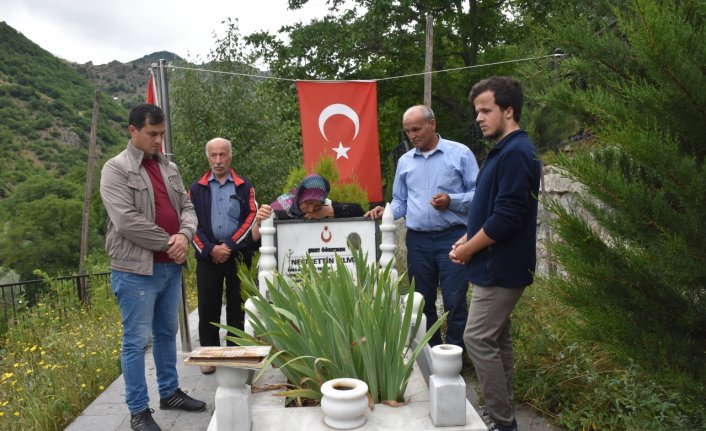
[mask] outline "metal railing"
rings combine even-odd
[[[110,271],[91,274],[70,276],[24,281],[13,283],[0,284],[1,295],[0,302],[0,333],[4,332],[7,328],[24,319],[27,311],[39,302],[46,302],[55,307],[70,308],[80,303],[81,287],[84,283],[90,296],[103,293],[98,290],[102,287],[108,296],[112,293],[109,282]]]

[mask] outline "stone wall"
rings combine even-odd
[[[563,207],[571,209],[578,209],[575,200],[575,194],[583,193],[584,187],[579,183],[575,182],[563,175],[561,170],[552,166],[544,166],[544,186],[540,190],[540,200],[538,213],[537,234],[537,268],[536,273],[540,275],[546,275],[552,269],[556,268],[556,264],[547,251],[546,244],[554,239],[554,235],[550,229],[549,222],[554,215],[542,204],[548,199],[556,199]]]

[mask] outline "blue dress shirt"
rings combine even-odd
[[[240,213],[240,204],[235,195],[235,186],[232,178],[229,172],[227,180],[221,185],[212,172],[209,179],[209,184],[211,192],[211,220],[214,237],[219,241],[223,242],[235,232],[239,225]]]
[[[435,149],[425,156],[422,152],[415,148],[404,154],[398,161],[393,188],[393,199],[391,205],[395,219],[405,216],[407,228],[417,231],[440,231],[454,226],[467,224],[468,212],[474,195],[476,178],[479,170],[475,157],[468,147],[457,142],[444,139],[439,136],[439,141]],[[436,210],[430,203],[432,195],[442,192],[448,194],[451,200],[448,209],[441,211]]]

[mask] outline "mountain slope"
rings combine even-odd
[[[57,58],[29,40],[4,22],[0,22],[0,198],[9,195],[15,187],[33,173],[47,173],[49,177],[61,178],[78,169],[85,169],[87,158],[94,93],[93,85],[62,60]],[[125,143],[126,110],[103,93],[101,100],[97,135],[98,139],[99,155]]]
[[[97,88],[104,91],[116,101],[128,109],[139,103],[144,102],[151,63],[157,63],[161,59],[168,61],[178,61],[182,60],[178,55],[165,51],[159,51],[126,63],[115,61],[101,65],[95,65],[91,62],[83,64],[69,63],[75,70],[89,81]]]

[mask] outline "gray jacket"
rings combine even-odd
[[[100,193],[108,215],[106,242],[106,250],[111,259],[112,269],[145,275],[153,275],[153,252],[167,250],[170,235],[155,223],[154,194],[149,176],[142,164],[144,153],[129,141],[126,149],[106,163],[102,170],[100,185]],[[184,188],[177,166],[160,153],[156,156],[166,186],[170,201],[180,220],[180,233],[185,235],[191,243],[197,224],[197,218],[191,202]]]

